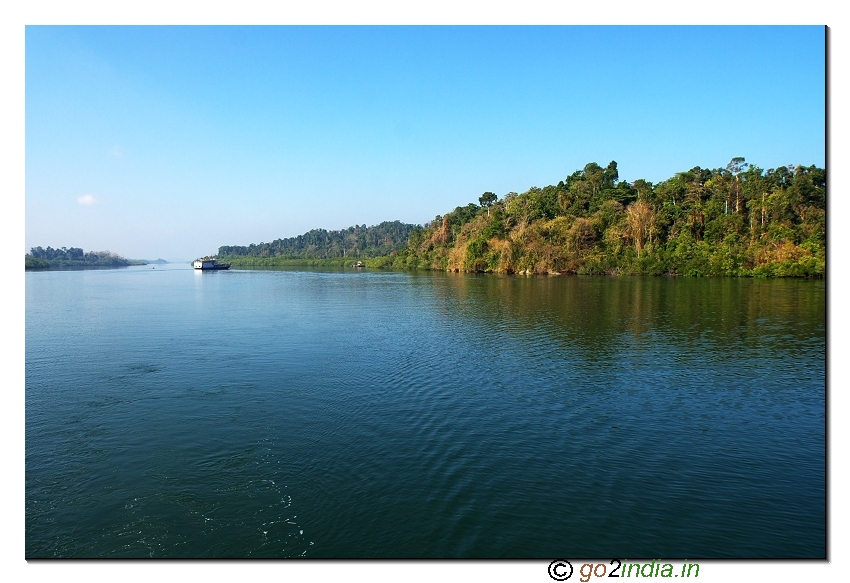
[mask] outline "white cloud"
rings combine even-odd
[[[97,203],[98,201],[94,196],[90,194],[86,194],[77,198],[77,202],[82,205],[92,205]]]
[[[110,150],[109,154],[113,157],[118,159],[123,158],[124,154],[122,149],[120,147],[116,146]]]

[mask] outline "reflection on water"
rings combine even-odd
[[[477,276],[454,274],[300,270],[201,272],[172,269],[27,273],[26,480],[27,556],[550,557],[554,556],[705,557],[825,556],[824,490],[825,310],[823,282],[708,279]]]

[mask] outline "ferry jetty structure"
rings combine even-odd
[[[205,257],[204,258],[198,259],[193,262],[194,269],[199,270],[226,270],[230,268],[230,264],[226,263],[219,263],[215,258]]]

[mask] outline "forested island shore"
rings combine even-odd
[[[592,162],[555,185],[508,193],[500,199],[493,192],[484,192],[475,203],[469,203],[420,226],[388,221],[372,227],[356,226],[340,231],[313,230],[302,236],[246,246],[221,246],[217,257],[237,267],[270,267],[292,265],[348,265],[359,258],[369,267],[494,273],[791,277],[823,277],[825,273],[826,238],[826,171],[814,166],[782,166],[766,171],[737,157],[724,168],[710,169],[695,167],[656,184],[644,180],[620,181],[616,161],[604,167]]]
[[[39,246],[32,248],[30,252],[25,255],[25,270],[40,269],[104,268],[124,267],[134,265],[145,265],[149,262],[142,260],[130,260],[109,251],[94,251],[84,252],[82,248],[66,247],[55,249],[49,246],[45,249]],[[156,260],[157,264],[165,260]]]

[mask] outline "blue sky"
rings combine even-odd
[[[618,26],[376,27],[342,26],[196,27],[28,26],[26,30],[26,150],[25,251],[36,245],[113,251],[132,258],[189,259],[216,251],[220,245],[246,244],[298,235],[312,228],[335,229],[390,220],[422,223],[493,190],[499,196],[557,182],[589,162],[617,161],[621,179],[659,181],[697,165],[716,169],[738,155],[763,168],[797,164],[825,166],[825,32],[821,26],[643,27]]]

